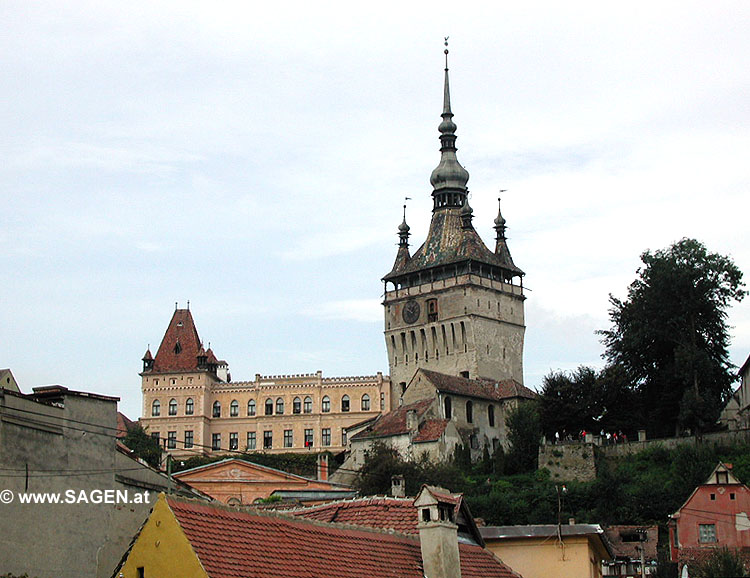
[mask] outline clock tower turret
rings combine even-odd
[[[524,297],[522,278],[524,274],[513,262],[507,245],[505,220],[499,212],[494,224],[497,234],[495,252],[489,250],[473,226],[473,212],[468,202],[468,172],[458,161],[456,154],[456,130],[450,100],[449,75],[446,49],[442,121],[439,125],[441,159],[431,175],[433,206],[431,223],[425,242],[411,255],[409,249],[409,230],[405,217],[399,229],[400,244],[393,268],[384,278],[385,334],[393,392],[392,400],[398,399],[418,368],[423,368],[450,375],[498,380],[513,379],[523,383]]]

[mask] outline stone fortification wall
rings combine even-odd
[[[591,443],[570,442],[570,443],[549,444],[540,446],[538,467],[550,471],[550,480],[563,482],[576,481],[592,481],[596,479],[595,451],[595,445]]]
[[[607,457],[621,457],[640,452],[652,447],[658,446],[670,449],[689,444],[694,445],[706,444],[711,445],[731,445],[739,443],[750,443],[750,429],[744,429],[704,434],[700,437],[690,436],[657,439],[599,446],[597,450]]]

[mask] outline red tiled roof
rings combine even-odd
[[[423,578],[419,537],[367,529],[325,524],[276,514],[272,515],[234,510],[169,497],[167,502],[206,572],[209,578],[263,577],[268,578],[359,578],[363,577]],[[489,551],[478,546],[459,544],[462,578],[509,578],[517,576]]]
[[[431,442],[439,440],[446,428],[450,420],[444,419],[430,419],[420,424],[418,433],[411,439],[413,443]]]
[[[429,408],[433,401],[432,399],[423,400],[407,405],[403,405],[392,411],[382,415],[370,426],[352,436],[351,440],[374,437],[386,437],[405,434],[409,432],[406,423],[407,412],[410,410],[416,410],[418,420]]]
[[[132,426],[135,423],[119,411],[117,413],[117,427],[116,438],[123,438],[127,436],[128,431]]]
[[[186,309],[176,309],[160,345],[155,357],[152,372],[188,371],[197,370],[197,356],[201,346],[200,339],[190,311]]]
[[[317,506],[291,511],[292,515],[324,522],[335,522],[396,531],[407,534],[417,534],[417,518],[412,498],[372,497],[334,502]]]
[[[479,379],[470,379],[452,375],[448,375],[428,370],[422,369],[420,370],[435,387],[440,391],[471,397],[494,400],[500,400],[517,397],[535,399],[537,394],[513,379],[498,381]]]

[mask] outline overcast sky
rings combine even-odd
[[[148,344],[155,353],[177,302],[190,304],[201,338],[229,363],[234,381],[253,379],[255,375],[322,371],[327,376],[387,373],[381,305],[382,277],[392,267],[405,195],[413,250],[424,240],[431,212],[429,175],[439,161],[438,127],[442,103],[443,36],[450,35],[451,85],[460,161],[469,171],[475,227],[492,248],[498,189],[507,189],[502,202],[513,260],[527,273],[525,384],[536,388],[549,370],[601,364],[602,347],[594,330],[608,328],[608,294],[624,297],[645,250],[664,248],[682,237],[697,237],[712,251],[727,254],[750,276],[750,2],[368,2],[245,2],[3,1],[0,5],[0,265],[0,367],[11,367],[23,390],[50,383],[122,397],[121,409],[133,419],[141,415],[140,360]],[[750,299],[730,309],[733,363],[741,365],[750,353]]]

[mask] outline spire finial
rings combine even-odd
[[[469,174],[465,168],[461,166],[456,157],[456,125],[453,121],[453,114],[451,109],[448,62],[448,38],[447,35],[444,39],[445,68],[444,75],[444,101],[442,115],[442,121],[438,128],[440,135],[441,149],[441,159],[439,165],[433,170],[430,180],[433,186],[434,210],[440,208],[459,208],[463,206]]]
[[[495,229],[497,234],[496,239],[498,242],[506,240],[505,230],[506,232],[506,221],[502,216],[500,204],[501,204],[501,196],[498,196],[498,215],[494,221],[495,225]],[[499,191],[500,195],[508,190],[507,189],[503,189]]]
[[[178,303],[176,300],[175,305],[175,311],[179,310],[178,309]]]
[[[403,220],[401,224],[398,228],[399,232],[399,246],[404,247],[408,247],[408,239],[410,235],[410,228],[406,222],[406,201],[403,206]],[[405,201],[410,199],[409,197],[405,197]]]

